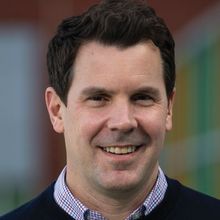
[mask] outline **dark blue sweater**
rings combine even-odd
[[[185,187],[175,180],[167,178],[168,184],[168,188],[165,197],[161,203],[147,216],[141,218],[147,220],[208,220],[206,219],[215,220],[220,220],[220,200],[218,200]],[[0,216],[0,220],[73,220],[70,216],[57,205],[53,197],[54,185],[53,184],[37,197],[31,201],[17,209],[1,217]]]

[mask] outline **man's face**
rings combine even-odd
[[[80,48],[74,66],[74,76],[72,84],[68,94],[67,106],[62,105],[61,112],[62,127],[64,134],[66,144],[67,156],[67,180],[78,186],[91,190],[98,190],[104,192],[110,192],[114,190],[127,190],[146,185],[153,175],[157,175],[158,163],[159,154],[163,146],[166,130],[170,130],[172,126],[172,98],[167,98],[163,75],[162,60],[160,54],[159,49],[150,42],[139,44],[123,49],[113,46],[105,46],[96,42],[90,42]]]

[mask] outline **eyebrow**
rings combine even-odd
[[[141,87],[137,89],[135,89],[133,93],[148,93],[153,95],[157,97],[160,97],[160,93],[159,89],[153,87],[147,86],[143,86],[145,87]]]
[[[93,95],[96,94],[107,94],[112,95],[116,93],[112,90],[107,89],[103,87],[98,87],[90,86],[92,87],[88,87],[82,90],[81,95],[82,96],[87,96],[93,94]],[[145,86],[132,90],[132,94],[139,93],[146,93],[154,95],[154,96],[159,98],[160,97],[160,93],[159,89],[149,86]]]
[[[89,87],[87,88],[83,89],[81,93],[81,96],[87,96],[93,94],[111,94],[109,95],[116,93],[111,90],[107,90],[106,88],[98,87]]]

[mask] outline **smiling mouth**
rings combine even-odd
[[[131,145],[129,146],[124,146],[126,147],[119,146],[121,147],[117,146],[112,146],[106,147],[102,147],[102,150],[108,153],[120,155],[130,154],[136,151],[140,146],[141,145],[137,146]]]

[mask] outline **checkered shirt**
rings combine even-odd
[[[55,184],[54,195],[55,200],[58,205],[67,213],[74,219],[79,220],[106,220],[101,214],[96,211],[90,210],[76,198],[73,195],[70,191],[65,182],[66,168],[67,167],[65,167],[59,176]],[[156,183],[153,188],[149,195],[147,197],[143,204],[127,217],[126,220],[134,220],[139,218],[140,216],[145,215],[145,216],[149,214],[163,199],[167,188],[167,182],[164,174],[160,167],[159,169],[158,176]]]

